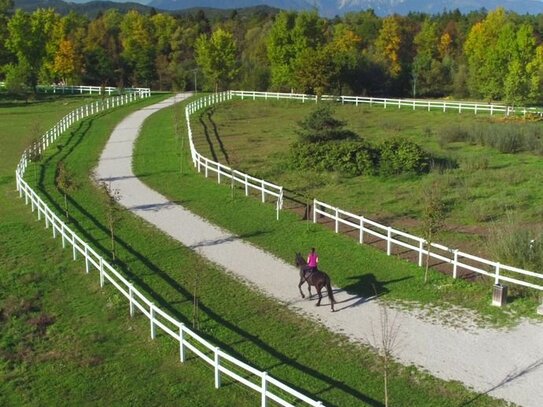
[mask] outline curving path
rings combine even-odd
[[[230,233],[215,226],[162,196],[137,179],[132,172],[132,150],[141,126],[146,118],[161,109],[190,96],[190,94],[182,94],[131,114],[115,128],[101,156],[95,175],[95,179],[111,182],[111,187],[119,189],[121,197],[120,204],[187,246],[191,247],[207,258],[293,309],[319,321],[333,332],[339,332],[354,340],[379,346],[382,308],[377,301],[351,296],[340,290],[335,291],[337,313],[331,313],[327,298],[322,299],[324,306],[316,308],[313,301],[301,300],[297,289],[298,279],[297,269],[272,255],[245,242]],[[399,335],[399,341],[393,355],[404,364],[413,364],[442,379],[459,381],[479,392],[510,401],[526,407],[539,407],[543,405],[543,325],[525,321],[511,330],[479,329],[467,316],[453,326],[430,319],[421,312],[388,310],[390,320],[394,319]],[[437,316],[439,320],[450,320],[450,314]]]

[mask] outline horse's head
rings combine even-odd
[[[295,264],[299,267],[307,265],[305,260],[301,254],[302,253],[296,252],[295,259]]]

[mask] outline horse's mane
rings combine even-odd
[[[308,264],[307,263],[306,259],[302,256],[300,252],[296,252],[296,259],[298,263],[300,266],[304,266]]]

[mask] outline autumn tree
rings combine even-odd
[[[122,58],[129,68],[129,78],[134,86],[144,85],[148,86],[154,77],[155,55],[155,45],[153,44],[152,25],[149,18],[132,9],[123,18],[120,25],[120,36],[123,49],[121,53]]]
[[[31,87],[35,89],[38,83],[39,78],[47,56],[47,43],[52,36],[55,25],[58,20],[58,15],[56,15],[52,9],[45,10],[41,8],[30,14],[18,9],[8,24],[9,37],[6,45],[16,56],[19,67],[26,70],[25,74],[27,75]]]
[[[234,79],[238,72],[237,51],[236,45],[231,34],[219,28],[213,32],[211,36],[201,35],[196,42],[195,48],[196,52],[196,60],[201,70],[204,74],[207,80],[213,87],[217,91],[222,88],[227,87],[230,82]]]
[[[402,68],[400,58],[400,50],[402,46],[400,26],[399,20],[397,16],[391,16],[383,19],[383,23],[378,36],[375,42],[375,53],[378,61],[382,63],[390,77],[394,79],[400,75]]]

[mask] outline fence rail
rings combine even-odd
[[[149,96],[151,93],[150,88],[120,88],[112,87],[90,86],[78,86],[56,85],[38,85],[37,90],[43,93],[66,94],[89,94],[108,95],[108,96],[120,94],[127,94],[136,93],[145,96]]]
[[[313,222],[317,222],[316,216],[320,215],[333,220],[335,232],[339,233],[340,225],[346,225],[359,231],[358,241],[362,244],[366,234],[386,241],[386,253],[391,256],[394,245],[418,252],[418,265],[422,267],[425,256],[450,264],[452,269],[453,278],[457,278],[462,270],[473,272],[493,278],[496,284],[503,281],[543,291],[543,274],[525,270],[516,267],[505,265],[460,251],[437,243],[430,243],[430,251],[428,255],[428,242],[424,239],[393,228],[389,226],[382,225],[363,216],[351,213],[315,199],[313,203]],[[412,99],[396,99],[342,96],[337,97],[324,95],[321,99],[345,103],[376,105],[381,105],[385,107],[410,107],[414,109],[418,107],[423,107],[429,111],[436,108],[442,111],[452,110],[460,112],[471,111],[476,114],[485,112],[492,114],[525,114],[530,113],[543,115],[543,110],[538,108],[511,107],[497,104],[481,104],[469,102],[427,101]],[[315,103],[319,101],[316,96],[303,94],[247,91],[230,91],[228,100],[234,97],[253,100],[259,99],[272,100],[288,99]],[[521,276],[528,277],[533,281],[526,281],[515,277]]]
[[[300,401],[310,406],[323,406],[322,402],[314,400],[263,372],[229,355],[197,334],[149,300],[146,296],[80,237],[54,213],[42,199],[24,180],[24,174],[31,159],[37,153],[41,153],[75,122],[96,113],[131,102],[137,99],[149,96],[149,94],[131,93],[83,106],[69,113],[50,130],[45,133],[38,142],[34,143],[24,151],[16,170],[16,184],[19,196],[25,200],[25,204],[30,204],[32,212],[37,212],[38,221],[43,218],[46,228],[51,228],[53,238],[60,237],[63,249],[71,245],[74,262],[80,256],[84,261],[86,273],[97,270],[101,287],[111,283],[128,301],[129,313],[132,318],[138,312],[144,315],[149,321],[150,336],[153,340],[158,333],[157,328],[174,339],[179,343],[179,358],[182,363],[186,360],[187,351],[191,351],[214,369],[215,388],[221,387],[221,375],[225,375],[261,394],[261,406],[267,406],[270,399],[283,406],[300,405]]]
[[[203,172],[207,178],[210,172],[215,173],[219,184],[225,179],[230,179],[232,189],[239,183],[243,188],[247,197],[251,190],[256,190],[260,194],[262,202],[266,202],[266,198],[270,196],[275,198],[276,210],[276,218],[279,219],[279,213],[283,206],[283,187],[261,179],[254,177],[225,165],[207,158],[198,152],[194,144],[190,120],[190,116],[201,109],[223,102],[232,98],[231,92],[223,92],[209,95],[198,99],[188,104],[185,109],[188,136],[192,161],[198,172]]]
[[[333,101],[358,105],[381,106],[385,108],[410,108],[414,110],[421,108],[428,111],[435,110],[446,112],[447,111],[452,111],[460,113],[465,112],[482,113],[511,115],[512,114],[519,115],[536,114],[543,117],[543,109],[535,107],[521,107],[509,106],[501,104],[451,101],[439,100],[400,99],[348,96],[344,96],[322,95],[321,100]],[[283,99],[298,100],[305,102],[319,102],[317,96],[292,93],[260,92],[250,91],[230,91],[232,96],[240,97],[242,99],[252,99],[279,100]]]

